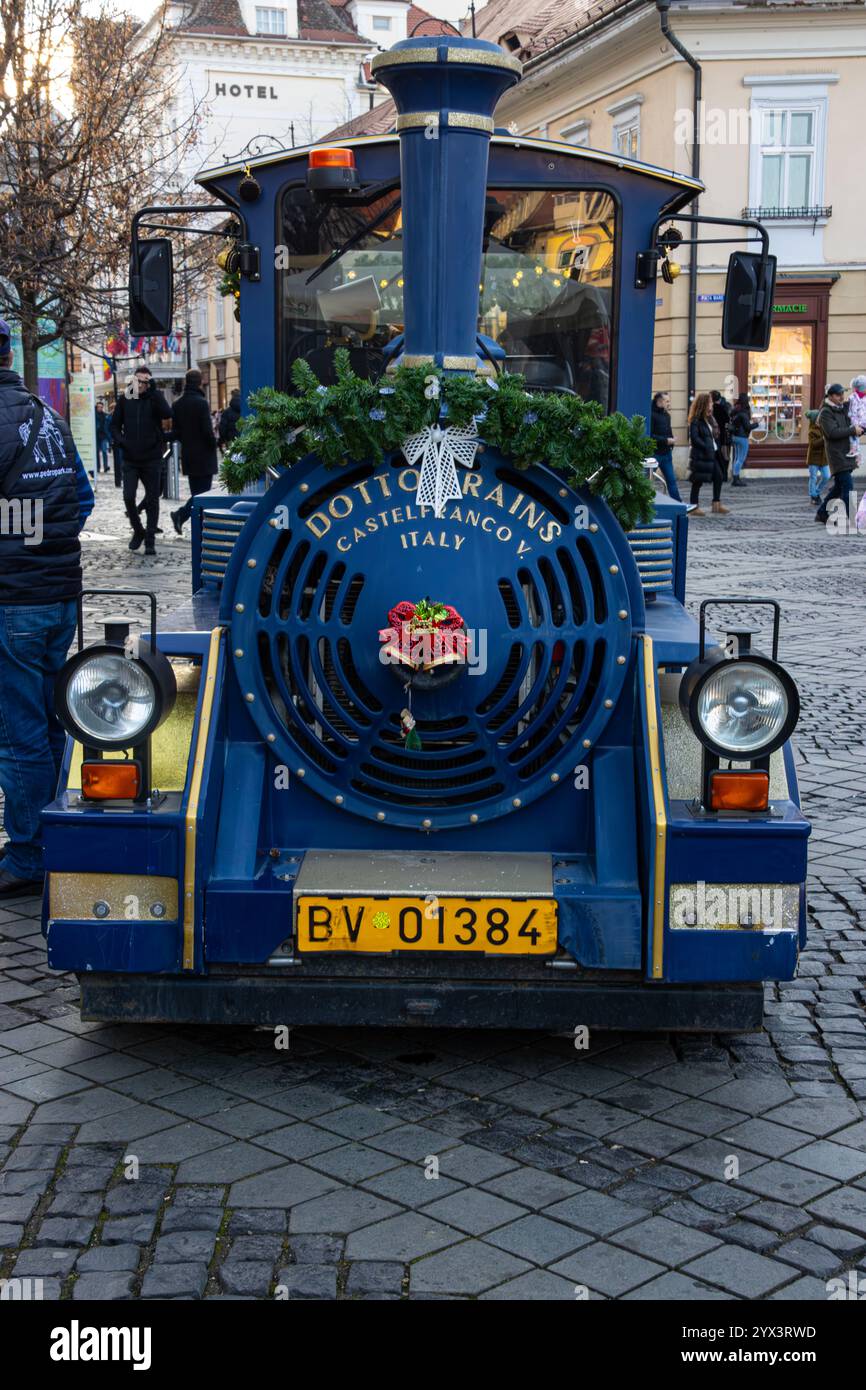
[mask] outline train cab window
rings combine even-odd
[[[492,188],[488,190],[478,329],[505,349],[505,368],[525,375],[530,386],[571,391],[609,407],[612,344],[615,247],[614,201],[598,190],[521,190]],[[403,328],[402,221],[398,187],[365,206],[317,203],[305,189],[294,187],[284,194],[277,264],[280,314],[278,386],[291,389],[291,366],[298,357],[307,361],[326,384],[332,381],[335,348],[348,346],[355,371],[376,379],[384,368],[384,349]]]

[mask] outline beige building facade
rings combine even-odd
[[[697,123],[701,178],[707,186],[698,210],[714,217],[757,217],[766,225],[778,264],[772,337],[767,354],[726,353],[720,343],[724,273],[731,246],[707,245],[698,250],[695,390],[719,389],[728,397],[747,389],[761,426],[753,436],[748,466],[798,471],[805,467],[807,411],[819,405],[828,381],[848,382],[866,369],[866,186],[858,173],[866,115],[866,10],[862,3],[721,3],[717,0],[686,0],[669,6],[669,29],[701,67],[702,99]],[[653,0],[610,0],[588,8],[579,0],[575,20],[520,0],[493,0],[478,15],[477,35],[499,42],[524,61],[524,80],[501,101],[496,119],[520,131],[624,154],[683,174],[694,171],[694,71],[662,31],[660,12]],[[672,392],[678,463],[685,462],[685,420],[688,404],[689,250],[676,255],[684,272],[671,286],[658,281],[654,387]],[[703,237],[728,234],[706,228]]]

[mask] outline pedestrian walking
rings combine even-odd
[[[742,391],[738,396],[731,412],[730,425],[730,433],[732,460],[732,486],[738,487],[747,486],[746,481],[741,475],[748,453],[751,433],[758,425],[759,421],[752,416],[751,405],[748,393]]]
[[[713,425],[712,398],[708,391],[697,394],[693,401],[688,415],[690,450],[689,462],[691,481],[690,501],[693,505],[692,516],[703,516],[707,514],[699,507],[701,487],[708,482],[712,484],[712,512],[718,514],[727,514],[729,509],[722,505],[720,498],[723,477]]]
[[[97,472],[109,473],[109,454],[111,446],[111,418],[105,410],[104,402],[100,399],[96,402],[95,413],[96,444],[97,450]]]
[[[13,371],[9,324],[0,319],[0,494],[6,503],[0,548],[0,783],[4,796],[4,820],[8,842],[0,869],[0,899],[41,891],[44,877],[40,817],[43,809],[55,796],[66,738],[53,710],[53,683],[67,656],[77,623],[77,603],[82,587],[79,533],[94,504],[93,491],[65,419],[28,392],[19,375]],[[15,529],[5,524],[8,517],[18,517]]]
[[[851,383],[850,392],[848,403],[849,417],[852,425],[860,428],[861,434],[866,428],[866,376],[861,375],[854,378]],[[859,466],[861,453],[859,438],[853,438],[851,442],[851,454],[855,459],[855,467]]]
[[[134,376],[124,395],[118,401],[112,417],[111,428],[113,442],[123,449],[123,498],[133,534],[129,544],[129,550],[138,550],[144,541],[146,555],[155,555],[155,536],[158,528],[160,492],[167,433],[171,424],[171,410],[162,392],[155,388],[150,369],[143,365],[136,368]],[[136,497],[139,480],[143,484],[146,522],[143,529],[136,504]]]
[[[719,461],[722,467],[723,481],[727,482],[730,457],[730,425],[732,410],[730,403],[723,397],[720,391],[714,389],[711,393],[713,404],[713,415],[718,431],[717,439],[719,451]]]
[[[849,507],[849,500],[853,485],[853,474],[859,459],[859,454],[851,454],[851,441],[864,433],[863,426],[852,424],[848,406],[844,398],[844,387],[837,382],[828,386],[823,404],[818,415],[818,424],[823,434],[826,456],[832,480],[832,486],[816,511],[815,520],[823,524],[827,523],[829,502],[840,499],[847,517]]]
[[[235,389],[231,394],[228,406],[220,413],[218,429],[218,438],[221,449],[224,451],[235,438],[238,431],[238,426],[241,416],[241,394],[239,389]]]
[[[200,371],[193,369],[186,372],[184,391],[173,406],[173,437],[180,445],[182,471],[189,481],[190,497],[183,506],[171,512],[171,520],[178,535],[183,535],[183,527],[192,514],[193,497],[210,489],[213,477],[218,472],[217,442],[208,403],[202,388],[202,376]]]
[[[667,487],[668,495],[676,501],[682,501],[679,491],[672,458],[672,448],[675,442],[672,431],[670,412],[670,396],[668,392],[660,391],[653,396],[651,411],[650,432],[655,448],[655,457]]]
[[[822,487],[830,480],[830,470],[826,456],[823,433],[818,422],[819,410],[812,409],[805,412],[808,423],[808,435],[806,460],[809,468],[809,493],[810,501],[813,506],[819,506]]]

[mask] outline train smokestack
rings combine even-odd
[[[397,108],[396,128],[400,137],[403,230],[404,330],[403,362],[412,365],[431,363],[448,370],[474,371],[478,360],[476,340],[489,144],[494,125],[493,113],[500,96],[520,78],[520,64],[492,42],[437,35],[402,41],[373,59],[372,73],[391,93]]]

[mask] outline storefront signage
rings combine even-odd
[[[808,307],[804,304],[774,304],[773,309],[773,313],[780,314],[805,313]]]
[[[254,84],[244,84],[225,82],[215,82],[215,96],[223,96],[239,97],[243,94],[247,99],[269,100],[278,100],[278,94],[272,85]]]

